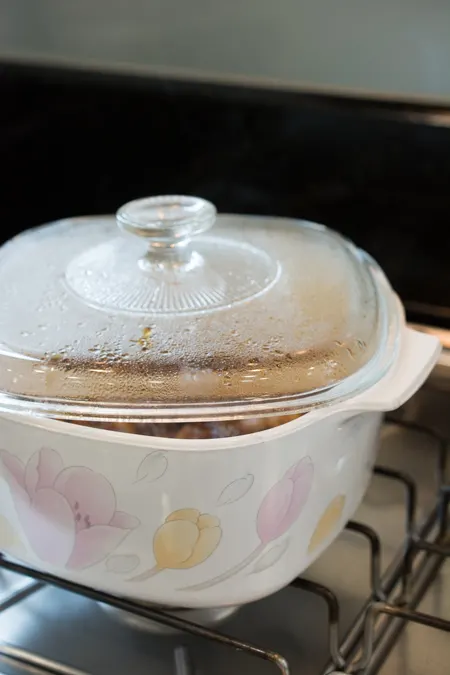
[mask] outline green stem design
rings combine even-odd
[[[145,581],[153,577],[157,574],[162,571],[162,568],[158,567],[159,566],[154,566],[154,567],[143,572],[133,577],[128,580],[130,582],[140,582]]]
[[[230,578],[241,571],[261,555],[266,547],[266,543],[261,543],[249,556],[233,567],[220,575],[213,578],[208,581],[194,585],[185,587],[177,590],[184,591],[199,591],[204,590],[223,582]]]

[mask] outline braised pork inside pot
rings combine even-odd
[[[301,415],[285,415],[275,417],[259,418],[231,421],[221,421],[181,423],[137,423],[121,422],[97,423],[75,422],[79,424],[102,429],[147,436],[183,439],[206,439],[223,438],[250,434],[273,428],[297,419]]]

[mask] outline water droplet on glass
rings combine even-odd
[[[256,358],[251,360],[247,363],[247,366],[251,368],[259,365],[260,364],[260,360]]]

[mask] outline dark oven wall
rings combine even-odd
[[[294,95],[115,76],[4,65],[0,67],[1,100],[0,113],[0,142],[3,170],[1,195],[2,213],[2,241],[36,224],[68,216],[114,212],[121,204],[135,197],[168,193],[196,194],[212,200],[221,211],[280,215],[319,221],[344,233],[378,260],[409,308],[411,318],[450,326],[450,112],[308,95]]]

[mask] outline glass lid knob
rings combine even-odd
[[[170,195],[145,198],[132,201],[121,207],[116,214],[116,222],[121,232],[134,237],[125,237],[113,228],[109,237],[97,246],[93,246],[71,260],[66,271],[66,281],[73,291],[90,305],[108,311],[127,312],[143,314],[174,314],[217,310],[247,300],[265,290],[276,280],[280,267],[267,253],[247,243],[228,236],[224,228],[215,228],[213,233],[207,233],[216,221],[216,208],[208,201],[198,197]]]
[[[172,196],[158,196],[131,201],[119,209],[116,215],[117,222],[121,230],[146,239],[151,249],[170,249],[187,245],[192,238],[204,232],[213,226],[216,216],[216,210],[213,204],[201,198],[177,195]]]

